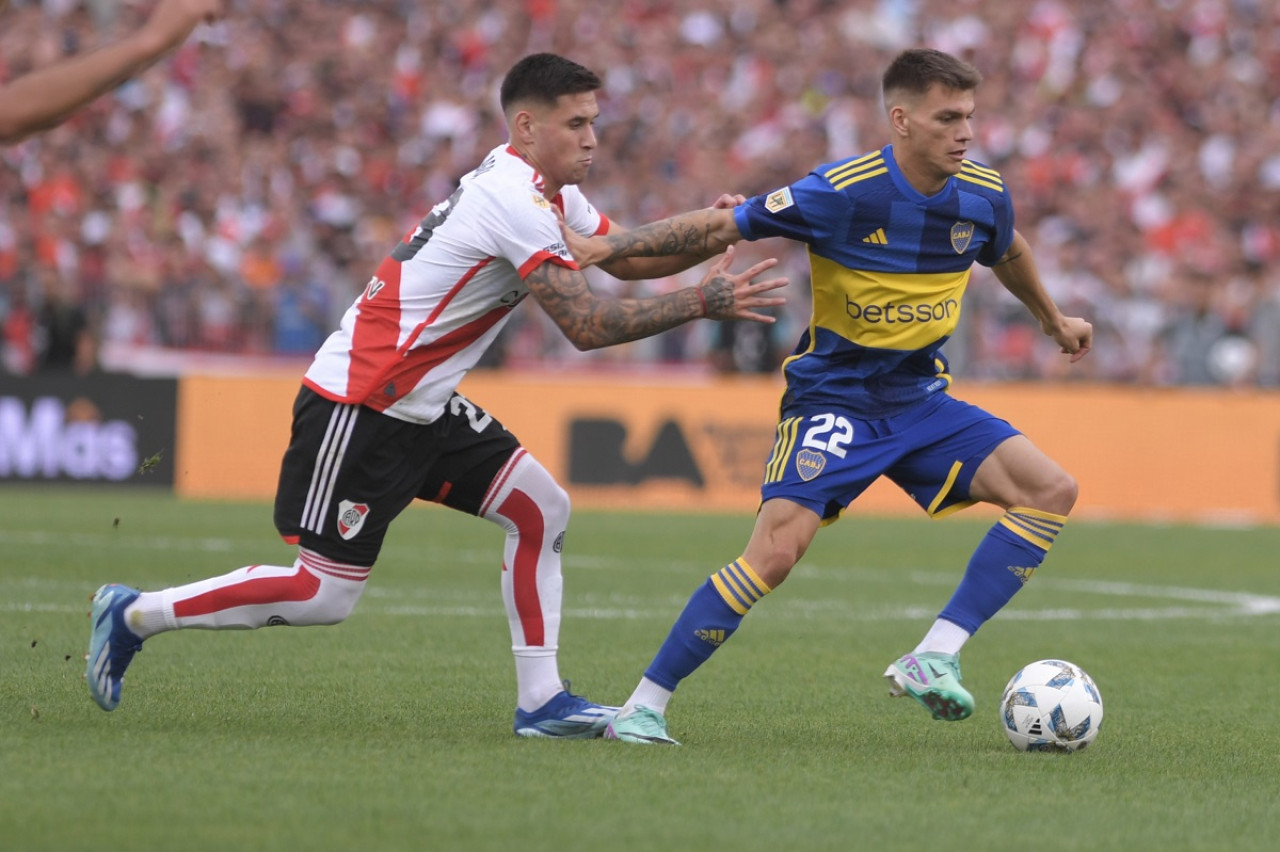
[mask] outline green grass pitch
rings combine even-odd
[[[433,507],[413,508],[397,522],[356,614],[338,627],[169,633],[149,641],[129,672],[121,707],[108,715],[93,704],[82,681],[90,594],[107,580],[160,589],[255,563],[289,563],[293,552],[274,536],[269,505],[183,502],[160,493],[4,488],[0,497],[0,846],[7,850],[558,850],[573,848],[703,850],[995,849],[1266,850],[1280,848],[1280,665],[1280,530],[1069,523],[1046,564],[1017,599],[970,642],[963,656],[965,677],[979,704],[973,719],[937,723],[910,700],[890,700],[880,674],[890,660],[912,647],[945,601],[991,517],[973,512],[942,521],[848,517],[822,532],[789,581],[754,610],[734,639],[682,686],[669,711],[678,750],[598,741],[524,741],[511,735],[514,679],[498,585],[502,533],[490,524]],[[625,699],[692,589],[742,550],[751,518],[579,512],[567,535],[561,669],[577,690],[606,703]],[[1098,681],[1107,714],[1092,748],[1076,755],[1021,754],[1007,744],[995,709],[1005,681],[1024,663],[1044,657],[1063,657],[1084,666]]]

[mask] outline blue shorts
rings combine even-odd
[[[834,406],[808,410],[801,404],[784,409],[762,487],[762,500],[782,498],[814,510],[826,523],[832,521],[882,474],[897,484],[933,518],[973,505],[968,491],[977,468],[1002,442],[1020,433],[1007,422],[977,407],[941,393],[893,417],[863,420]]]

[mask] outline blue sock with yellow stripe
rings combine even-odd
[[[739,559],[712,575],[693,594],[645,673],[645,677],[668,690],[674,691],[679,683],[705,662],[718,647],[732,635],[749,609],[770,590],[744,559]]]
[[[987,534],[973,553],[961,582],[939,617],[955,624],[972,634],[1012,599],[1039,566],[1067,520],[1066,516],[1023,507],[1011,507]]]

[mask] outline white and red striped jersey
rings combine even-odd
[[[338,329],[324,342],[304,377],[304,384],[328,399],[345,403],[359,403],[405,421],[428,423],[438,418],[456,387],[496,337],[517,304],[529,293],[523,278],[545,261],[578,268],[563,240],[552,205],[559,207],[569,227],[586,236],[608,232],[609,220],[593,208],[576,186],[565,186],[552,202],[544,199],[542,176],[508,144],[494,148],[479,167],[463,177],[451,198],[438,204],[385,258],[363,292],[344,315]]]

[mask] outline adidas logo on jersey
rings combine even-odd
[[[862,239],[863,243],[878,245],[887,245],[888,241],[883,228],[878,228],[877,230]]]

